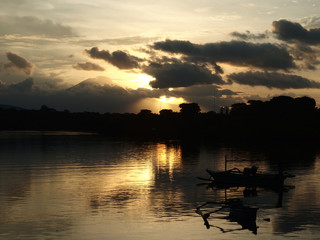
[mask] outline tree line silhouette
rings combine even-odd
[[[199,139],[222,140],[289,140],[297,139],[310,140],[320,140],[320,111],[317,107],[314,99],[307,97],[294,98],[287,96],[277,96],[268,101],[250,100],[246,103],[234,103],[231,107],[221,108],[219,114],[213,111],[202,113],[198,103],[183,103],[179,105],[181,112],[175,112],[169,109],[162,109],[158,115],[147,109],[141,110],[138,114],[130,113],[108,113],[82,112],[58,111],[44,105],[38,110],[28,110],[13,108],[0,108],[0,130],[24,130],[81,131],[94,132],[113,137],[128,137],[175,138],[179,139],[189,138],[195,140]]]

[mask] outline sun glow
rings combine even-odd
[[[174,103],[176,98],[172,97],[168,98],[166,96],[162,96],[156,100],[166,103]]]
[[[135,88],[143,88],[152,89],[150,85],[149,86],[150,81],[154,80],[156,79],[151,76],[146,74],[141,73],[137,74],[136,74],[134,79],[130,81],[134,82]]]
[[[164,95],[156,99],[159,103],[160,104],[159,109],[159,111],[163,109],[172,109],[174,111],[179,111],[179,105],[184,102],[186,101],[182,98],[170,97],[168,97]]]
[[[162,97],[161,95],[158,99],[157,97],[157,101],[158,101],[165,104],[172,105],[178,105],[186,101],[184,99],[180,97],[181,98],[172,97],[168,97],[164,95]]]

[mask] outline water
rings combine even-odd
[[[230,239],[234,236],[238,239],[320,239],[320,188],[318,183],[320,179],[320,146],[283,145],[265,146],[228,146],[171,141],[161,142],[152,142],[116,141],[93,135],[83,135],[79,133],[49,132],[1,132],[0,137],[0,239],[89,239],[93,240],[112,239],[194,239]],[[289,179],[285,182],[296,187],[281,195],[275,192],[258,189],[257,196],[244,198],[242,189],[213,190],[204,185],[196,185],[201,182],[196,176],[208,177],[204,169],[224,170],[224,156],[234,159],[243,159],[248,161],[229,162],[228,168],[237,167],[241,168],[254,165],[258,166],[261,171],[276,172],[280,158],[286,171],[296,175],[294,179]],[[208,201],[219,201],[235,197],[241,198],[245,205],[259,208],[256,222],[258,235],[236,223],[224,218],[229,215],[227,209],[212,215],[208,219],[211,225],[210,229],[206,229],[202,217],[195,212],[196,207]],[[201,209],[206,213],[218,207],[207,205]]]

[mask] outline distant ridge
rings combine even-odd
[[[8,105],[0,104],[0,109],[3,110],[24,110],[24,108],[14,106]]]
[[[88,90],[98,88],[98,89],[101,88],[101,84],[98,80],[94,79],[87,79],[67,89],[67,91],[72,91],[70,92],[79,91]]]

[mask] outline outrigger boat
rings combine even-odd
[[[243,172],[236,168],[224,171],[212,171],[208,169],[206,170],[210,175],[209,180],[213,181],[215,185],[227,186],[230,187],[234,186],[241,187],[250,187],[254,188],[256,187],[269,188],[284,187],[284,180],[287,178],[294,177],[293,175],[286,173],[273,174],[257,172],[257,167],[254,166],[250,168],[244,168]]]

